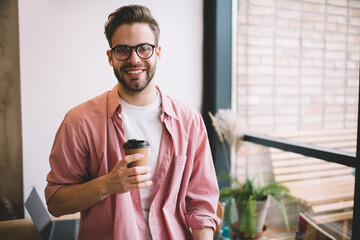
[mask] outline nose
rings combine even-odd
[[[130,57],[129,58],[127,61],[131,63],[137,63],[141,61],[141,59],[136,52],[136,50],[134,49],[130,49],[132,50],[131,53]]]

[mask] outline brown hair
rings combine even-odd
[[[159,26],[157,22],[153,17],[150,11],[147,7],[139,5],[127,5],[129,6],[124,6],[117,9],[109,15],[107,22],[105,24],[105,34],[110,47],[112,47],[112,38],[113,34],[117,27],[123,24],[144,23],[149,25],[155,36],[155,45],[158,45],[160,30]]]

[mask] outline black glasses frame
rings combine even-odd
[[[147,43],[143,43],[135,46],[121,45],[117,45],[111,48],[111,51],[114,55],[119,61],[123,61],[128,60],[131,56],[133,51],[131,50],[134,49],[138,57],[142,59],[147,59],[151,58],[154,52],[156,45],[151,44]],[[125,59],[120,59],[116,56],[115,51],[116,48],[121,46],[129,48],[130,49],[130,53],[128,57]],[[152,52],[150,56],[145,58],[140,56],[138,52],[138,48],[145,45],[148,45],[152,47]]]

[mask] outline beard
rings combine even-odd
[[[156,70],[156,65],[155,63],[152,67],[148,64],[146,64],[146,66],[140,64],[136,65],[134,65],[129,64],[123,66],[119,69],[115,69],[115,67],[113,67],[114,73],[119,82],[120,83],[121,83],[124,88],[124,90],[128,92],[129,93],[137,93],[141,92],[145,89],[146,89],[149,84],[153,78],[155,74]],[[145,82],[141,81],[138,77],[130,79],[130,82],[126,82],[125,78],[123,73],[124,73],[126,68],[136,68],[139,67],[145,67],[146,69],[146,73]]]

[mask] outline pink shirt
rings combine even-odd
[[[204,123],[199,113],[191,108],[162,94],[161,92],[162,108],[161,120],[163,124],[163,130],[157,167],[153,181],[153,190],[149,216],[149,224],[153,239],[193,239],[189,228],[215,227],[221,222],[216,215],[216,210],[219,194],[218,186]],[[55,192],[65,184],[79,184],[109,173],[115,165],[124,155],[122,147],[124,139],[120,115],[121,109],[120,101],[116,85],[112,90],[101,95],[74,108],[67,113],[56,135],[50,157],[51,170],[47,177],[48,184],[45,190],[47,202]],[[111,195],[88,209],[81,212],[79,239],[89,240],[94,239],[146,239],[146,231],[139,190],[133,190],[127,193]]]

